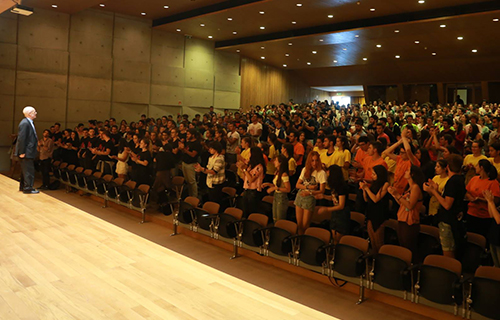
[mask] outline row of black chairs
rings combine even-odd
[[[104,198],[104,207],[107,207],[109,201],[111,201],[137,211],[141,212],[142,216],[141,223],[145,223],[145,214],[147,205],[149,198],[150,186],[145,184],[137,186],[137,183],[131,180],[126,181],[122,178],[114,178],[111,174],[103,175],[101,171],[94,172],[90,169],[85,169],[57,161],[53,161],[52,166],[53,176],[66,186],[66,191],[69,192],[72,188]]]

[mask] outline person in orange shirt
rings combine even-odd
[[[497,179],[498,174],[496,169],[489,160],[481,159],[475,167],[476,172],[480,175],[473,176],[466,187],[467,192],[465,198],[469,201],[468,210],[466,217],[466,221],[467,231],[480,234],[487,237],[492,222],[492,218],[488,212],[488,205],[483,195],[483,191],[488,190],[492,193],[495,198],[497,205],[500,198],[500,185]]]

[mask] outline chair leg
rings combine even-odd
[[[237,240],[234,240],[233,245],[233,257],[232,255],[230,259],[234,259],[237,258],[238,254],[238,245]]]
[[[143,224],[145,221],[145,208],[142,208],[141,211],[142,215],[142,219],[140,223]]]
[[[359,295],[359,299],[357,303],[356,303],[357,305],[361,304],[364,300],[364,289],[363,278],[364,277],[360,276],[360,284]]]

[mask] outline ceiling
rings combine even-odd
[[[23,5],[60,11],[71,14],[89,8],[120,13],[153,20],[153,26],[158,29],[214,41],[217,49],[226,52],[238,52],[243,56],[255,59],[280,68],[295,70],[328,68],[370,65],[388,65],[411,61],[416,62],[434,61],[438,59],[487,58],[500,56],[500,1],[482,0],[291,0],[88,0],[23,0]]]
[[[312,89],[316,89],[324,91],[333,92],[363,92],[364,90],[363,86],[326,86],[324,87],[312,87]]]

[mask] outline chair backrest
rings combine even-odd
[[[105,175],[103,178],[104,181],[108,182],[112,181],[113,177],[114,176],[107,174],[109,175]]]
[[[229,187],[223,187],[222,190],[223,193],[225,193],[231,197],[234,197],[236,194],[237,190],[235,188]]]
[[[88,169],[83,172],[85,176],[91,176],[92,174],[92,169]]]
[[[267,196],[266,196],[262,198],[262,202],[269,203],[269,204],[273,204],[274,198],[274,197],[269,195]]]
[[[65,169],[68,165],[69,164],[64,162],[62,163],[61,164],[59,168],[61,169]]]
[[[70,165],[67,167],[68,171],[73,171],[74,170],[76,166],[74,165]]]
[[[409,267],[411,265],[412,257],[412,252],[408,249],[400,246],[390,245],[384,245],[379,249],[379,254],[382,254],[391,256],[396,257],[406,262]]]
[[[477,277],[495,280],[500,282],[500,268],[498,268],[490,266],[480,266],[476,271],[474,276],[477,278]]]
[[[61,163],[60,161],[54,161],[53,164],[54,167],[58,167]]]
[[[428,225],[423,225],[422,223],[420,226],[420,233],[422,233],[430,235],[439,240],[440,238],[439,233],[439,229],[436,227]]]
[[[351,246],[356,248],[360,250],[364,253],[367,253],[369,244],[367,240],[359,237],[347,235],[346,235],[341,238],[339,243],[342,244]]]
[[[468,232],[467,233],[467,240],[470,244],[471,243],[475,244],[484,249],[486,246],[486,238],[482,235],[476,233]]]
[[[248,220],[250,220],[256,222],[262,226],[262,227],[266,227],[268,223],[268,217],[265,215],[257,213],[254,213],[249,215]]]
[[[130,180],[128,181],[124,184],[128,187],[133,190],[133,188],[134,190],[137,184],[135,181]]]
[[[198,198],[190,196],[189,196],[185,198],[184,201],[185,202],[189,204],[193,207],[195,207],[195,208],[199,206],[200,200]]]
[[[77,168],[76,168],[75,172],[78,173],[82,173],[85,169],[83,167],[79,167]]]
[[[102,177],[103,173],[101,172],[96,172],[92,175],[96,178],[99,179]]]
[[[243,211],[241,209],[233,207],[229,207],[225,209],[224,213],[228,214],[232,216],[238,220],[240,220],[241,219],[243,215]]]
[[[457,260],[453,258],[439,255],[429,255],[425,258],[424,263],[424,265],[428,265],[442,268],[450,271],[454,273],[455,273],[459,278],[462,272],[462,264]]]
[[[354,211],[353,210],[350,214],[350,219],[357,222],[359,225],[363,226],[365,222],[365,215],[364,215],[361,213]]]
[[[297,224],[291,221],[287,220],[279,220],[273,225],[277,228],[283,229],[289,232],[292,236],[296,235],[297,231]]]
[[[390,219],[386,220],[383,224],[384,226],[392,229],[397,230],[398,221],[394,219]]]
[[[176,176],[172,178],[172,185],[176,187],[181,186],[183,185],[185,180],[184,177],[178,176]]]
[[[205,202],[203,206],[203,210],[204,210],[211,214],[216,214],[218,213],[220,208],[220,204],[213,202]]]
[[[146,194],[149,193],[150,187],[150,186],[146,184],[143,184],[139,185],[137,189]]]
[[[112,181],[118,186],[119,186],[123,185],[124,179],[125,178],[116,178]]]
[[[306,228],[305,235],[313,236],[321,240],[326,244],[329,244],[331,240],[331,234],[330,230],[328,230],[321,228],[311,227],[307,229]]]

